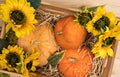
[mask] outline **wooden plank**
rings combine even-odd
[[[25,77],[22,75],[14,72],[10,72],[0,69],[0,72],[8,74],[15,77]],[[47,77],[47,76],[36,73],[31,73],[32,74],[36,75],[35,74],[38,76],[36,77]]]
[[[113,66],[115,58],[117,48],[118,42],[119,41],[116,41],[113,46],[114,54],[114,56],[112,57],[108,57],[107,64],[105,68],[104,66],[102,77],[111,77]]]
[[[118,43],[116,54],[113,67],[112,73],[111,77],[119,77],[120,75],[120,40]]]
[[[4,0],[0,0],[0,3],[4,3]]]
[[[10,72],[0,69],[0,72],[12,75],[16,77],[16,76],[19,77],[24,77],[20,74],[14,73],[15,72]]]
[[[0,31],[1,29],[0,34],[0,38],[3,38],[4,37],[5,29],[5,25],[0,19]]]
[[[114,12],[117,17],[120,17],[120,10],[119,12],[120,6],[120,1],[118,0],[63,0],[65,1],[61,0],[44,0],[44,2],[47,2],[53,5],[59,5],[65,7],[78,8],[79,9],[83,7],[92,7],[105,4],[107,9],[107,11],[111,11]]]

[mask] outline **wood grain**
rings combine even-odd
[[[107,11],[111,11],[115,13],[116,16],[120,17],[120,10],[119,12],[120,6],[120,1],[118,0],[44,0],[44,2],[47,2],[52,4],[53,5],[59,5],[65,7],[69,7],[81,9],[79,8],[84,7],[90,7],[102,5],[106,5]]]
[[[1,29],[0,34],[0,38],[3,38],[4,37],[5,29],[5,25],[0,19],[0,27]]]

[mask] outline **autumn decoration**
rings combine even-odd
[[[58,12],[59,11],[52,12],[53,11],[57,9],[52,10],[49,13],[49,9],[45,10],[40,7],[39,7],[41,0],[5,0],[5,3],[1,4],[0,5],[0,18],[5,24],[4,37],[0,39],[0,70],[2,70],[6,73],[12,72],[13,74],[16,73],[25,77],[39,77],[37,76],[46,77],[101,77],[101,72],[103,69],[103,64],[104,66],[103,60],[114,56],[114,50],[113,45],[115,44],[116,40],[120,40],[120,23],[115,16],[116,15],[112,12],[107,12],[105,8],[105,6],[99,6],[92,8],[85,8],[76,13],[71,11],[69,11],[73,13],[69,14],[69,13],[64,15],[60,13],[55,13]]]

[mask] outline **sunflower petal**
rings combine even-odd
[[[108,55],[112,57],[114,54],[113,49],[112,48],[108,48],[107,51]]]
[[[8,24],[6,27],[6,34],[12,27],[12,25]]]

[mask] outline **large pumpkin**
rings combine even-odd
[[[91,53],[89,48],[87,47],[81,47],[83,48],[72,50],[66,50],[64,57],[63,57],[58,66],[59,71],[65,76],[63,77],[87,77],[89,73],[90,71],[91,73],[92,67],[92,63],[93,57],[92,53]]]
[[[42,25],[36,26],[36,30],[29,35],[27,35],[24,37],[18,39],[18,44],[19,46],[24,48],[25,50],[26,51],[31,52],[33,48],[35,51],[40,51],[40,55],[39,58],[40,62],[40,66],[47,64],[48,61],[47,60],[49,56],[55,52],[58,48],[58,47],[54,39],[52,26],[49,24],[46,24]]]
[[[57,22],[54,30],[55,34],[55,38],[58,44],[64,49],[75,49],[80,47],[78,46],[82,46],[81,45],[84,41],[86,37],[87,33],[87,32],[82,26],[78,26],[80,25],[75,21],[75,18],[72,14],[71,16],[67,16],[63,18],[62,18]]]

